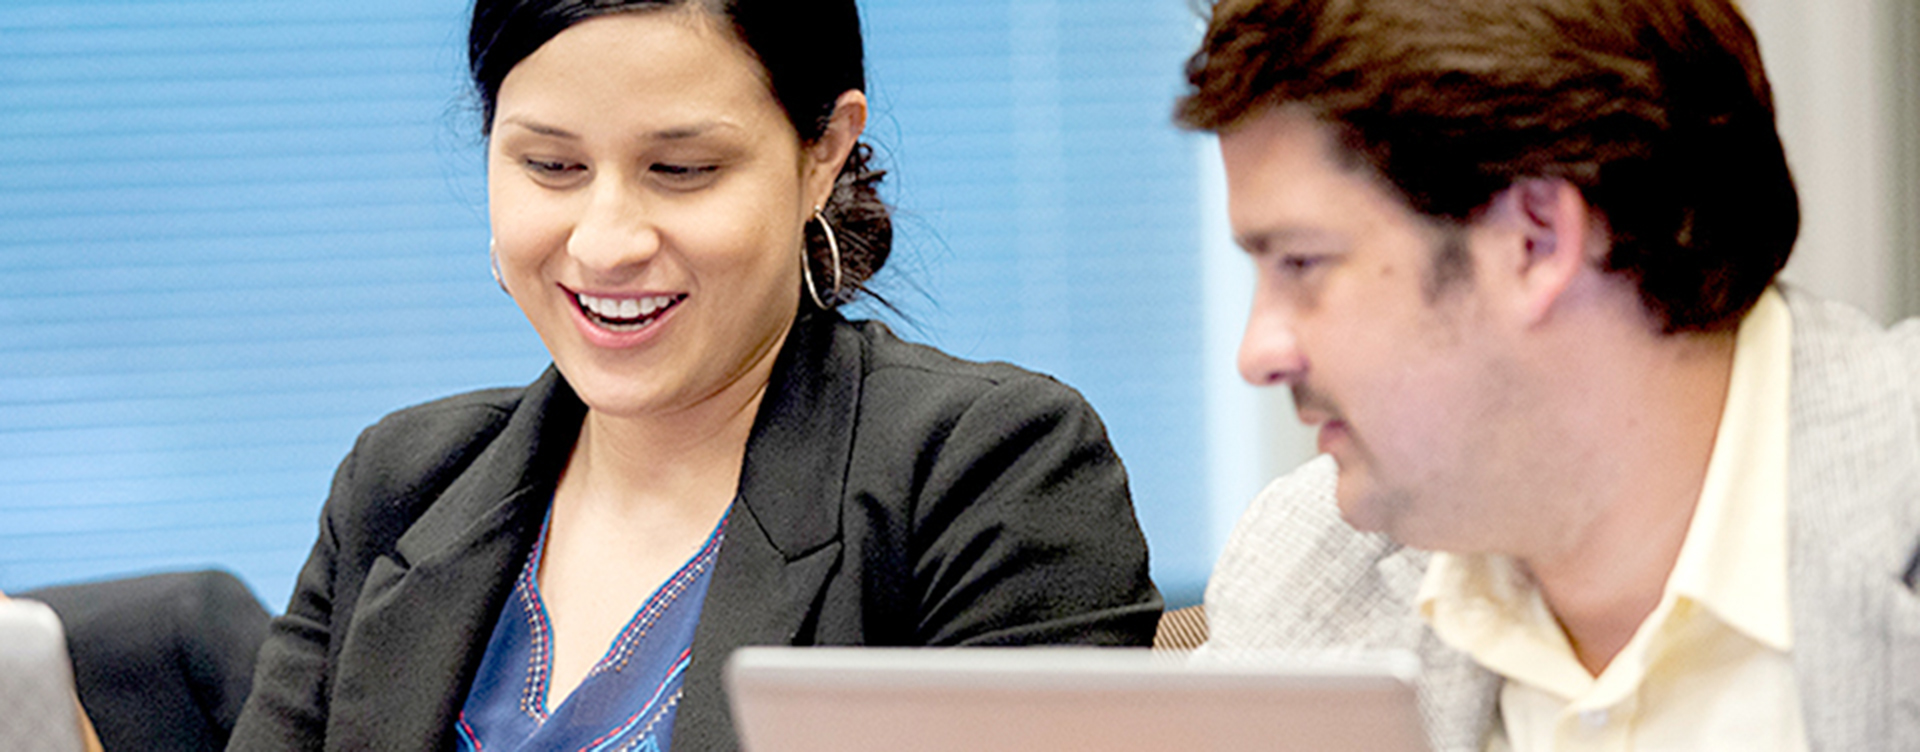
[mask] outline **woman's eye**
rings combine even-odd
[[[585,166],[567,162],[527,158],[523,162],[527,170],[537,175],[550,178],[561,178],[571,174],[584,171]]]
[[[719,165],[696,165],[665,163],[657,163],[651,166],[650,171],[668,183],[679,185],[702,184],[716,175],[719,169]]]

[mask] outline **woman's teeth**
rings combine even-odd
[[[656,319],[659,314],[679,302],[685,296],[669,295],[653,296],[641,298],[605,298],[576,293],[576,300],[580,307],[595,323],[612,331],[633,331],[643,328]]]

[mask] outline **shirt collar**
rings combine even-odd
[[[1792,646],[1787,578],[1787,509],[1791,316],[1779,293],[1769,289],[1740,325],[1727,398],[1699,502],[1667,588],[1673,595],[1699,602],[1729,626],[1777,650],[1786,651]]]

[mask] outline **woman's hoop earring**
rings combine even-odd
[[[831,296],[837,302],[841,297],[842,275],[840,252],[833,228],[824,216],[822,207],[815,207],[811,218],[819,222],[829,246],[833,267],[833,286]],[[811,274],[809,255],[803,242],[801,251],[803,277],[809,294],[820,309],[827,310],[831,307],[821,298]]]
[[[511,296],[511,292],[507,288],[503,279],[498,261],[496,248],[497,244],[497,240],[490,237],[489,250],[490,267],[493,278],[502,291]]]

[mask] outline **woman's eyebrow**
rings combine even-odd
[[[723,130],[736,127],[722,119],[671,127],[650,132],[644,135],[650,140],[671,141],[696,138],[718,130]],[[579,140],[580,136],[563,128],[535,121],[523,116],[514,115],[501,119],[501,124],[516,126],[539,135],[570,140]]]
[[[666,141],[691,139],[711,134],[717,131],[741,130],[739,125],[724,119],[715,119],[682,126],[677,126],[654,131],[646,135],[649,139]]]
[[[580,136],[562,128],[534,121],[521,116],[516,115],[503,118],[500,124],[516,126],[539,135],[570,140],[578,140]]]

